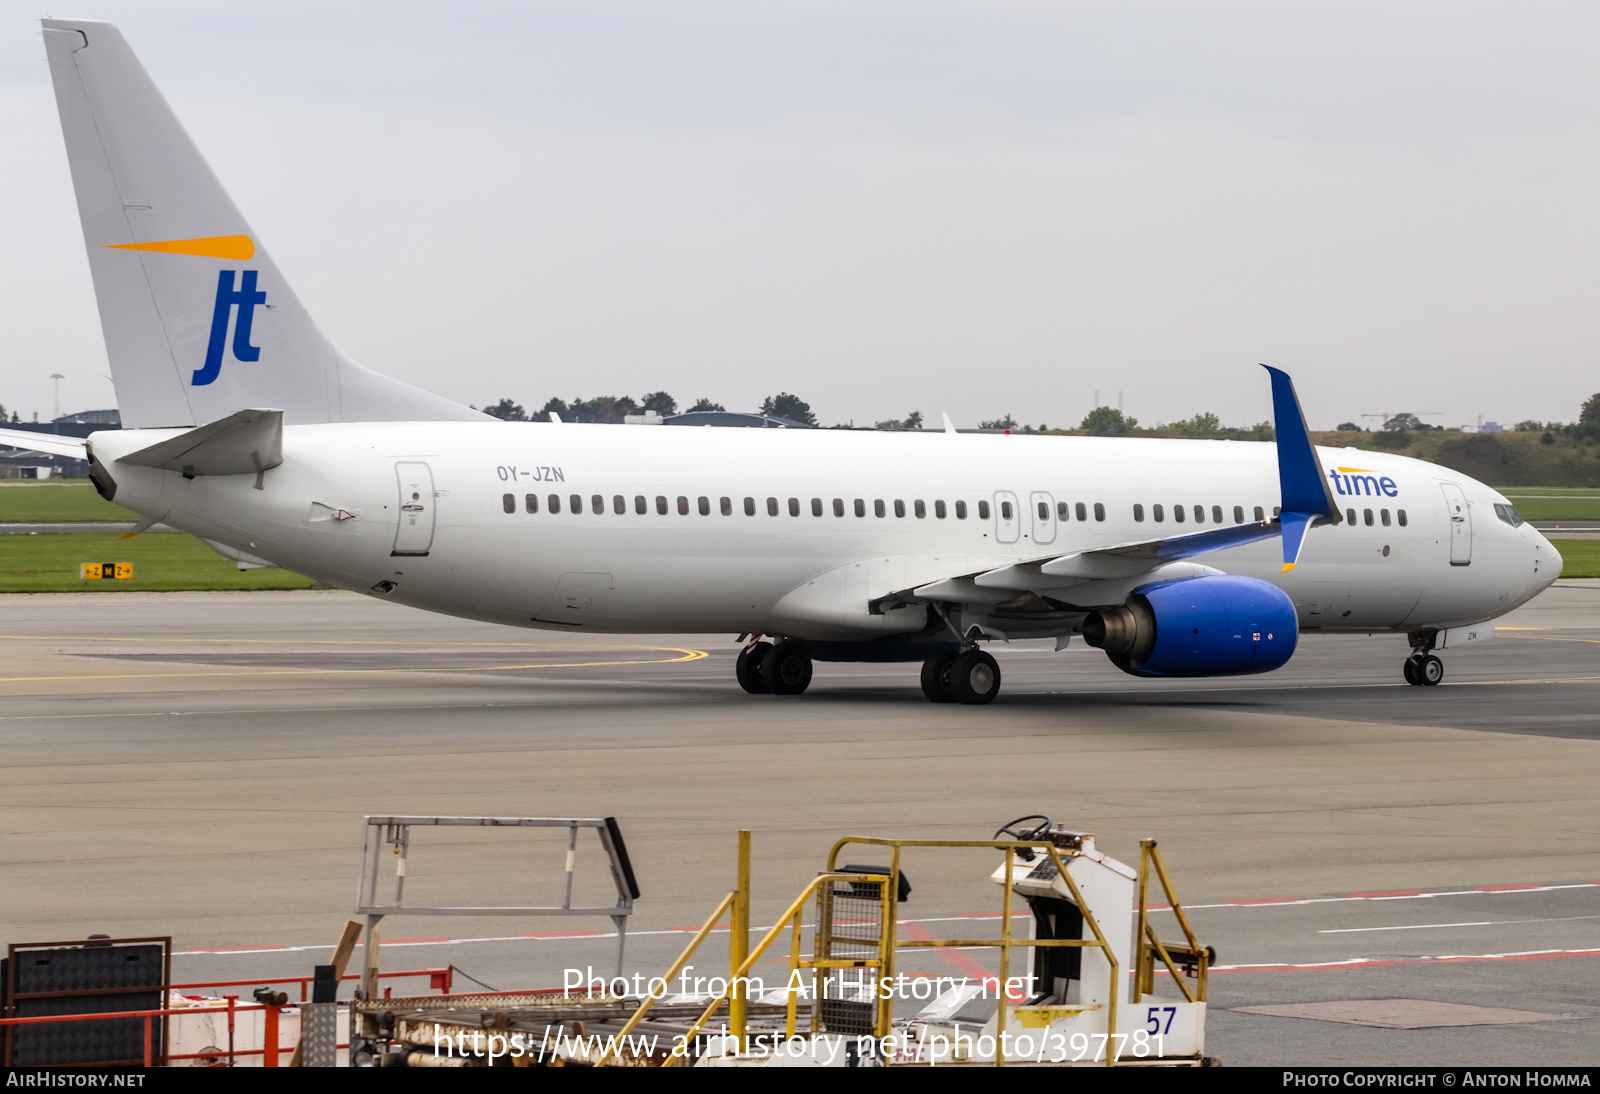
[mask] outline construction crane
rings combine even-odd
[[[1371,413],[1361,414],[1360,417],[1365,418],[1375,418],[1380,420],[1380,424],[1389,421],[1399,413],[1411,413],[1414,417],[1421,418],[1431,416],[1442,416],[1443,412],[1383,412],[1379,413]]]

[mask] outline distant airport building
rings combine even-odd
[[[672,426],[711,426],[724,427],[812,429],[816,427],[784,418],[756,413],[717,411],[693,411],[658,419],[660,424]],[[635,416],[630,416],[628,422],[635,423]]]
[[[85,461],[0,445],[0,478],[42,479],[67,477],[79,478],[88,476],[88,466]],[[60,417],[50,422],[7,423],[6,428],[20,431],[80,437],[86,437],[95,432],[120,428],[120,415],[117,408],[85,411]]]

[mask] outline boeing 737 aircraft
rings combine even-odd
[[[922,689],[933,702],[989,703],[1000,691],[1000,670],[982,642],[1080,636],[1123,671],[1146,678],[1264,673],[1289,661],[1301,632],[1409,634],[1406,681],[1437,685],[1444,671],[1435,650],[1492,635],[1488,621],[1531,599],[1559,576],[1562,558],[1496,491],[1451,470],[1394,455],[1313,446],[1289,376],[1270,368],[1277,443],[979,435],[815,431],[658,428],[503,422],[355,365],[322,335],[113,25],[46,19],[43,31],[124,431],[97,432],[85,442],[13,432],[0,441],[87,457],[97,490],[147,518],[196,535],[241,564],[277,565],[348,590],[436,612],[523,627],[641,633],[721,632],[753,637],[737,660],[738,681],[751,693],[799,694],[810,684],[813,661],[922,661]]]

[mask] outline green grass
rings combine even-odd
[[[0,534],[0,592],[109,592],[132,591],[304,589],[313,585],[310,579],[278,569],[236,570],[236,564],[219,556],[194,537],[177,533],[147,533],[122,541],[114,533],[43,533],[39,534]],[[79,565],[88,562],[132,563],[134,575],[129,579],[82,580]]]
[[[104,501],[87,480],[71,480],[34,482],[10,480],[0,482],[0,522],[23,522],[138,521],[138,515],[120,506]]]
[[[1600,577],[1600,539],[1557,539],[1551,541],[1563,559],[1562,578],[1591,578]]]
[[[1600,488],[1588,487],[1511,486],[1510,486],[1496,486],[1495,488],[1508,497],[1535,496],[1563,496],[1600,497]]]

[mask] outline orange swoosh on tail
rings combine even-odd
[[[191,255],[238,261],[246,261],[253,257],[255,249],[252,239],[245,235],[223,236],[172,240],[116,245],[104,245],[109,248]]]

